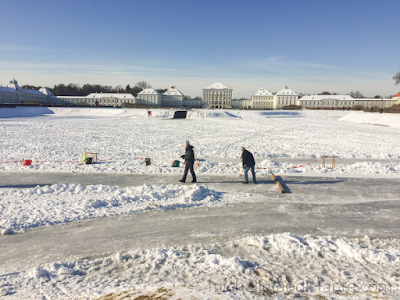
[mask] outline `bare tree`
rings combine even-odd
[[[395,85],[399,85],[400,83],[400,72],[396,74],[393,78],[394,81],[395,79]]]
[[[357,91],[355,92],[350,92],[350,96],[354,98],[364,98],[363,94],[361,92]]]
[[[151,88],[153,87],[145,81],[140,81],[136,83],[136,87],[144,89]]]

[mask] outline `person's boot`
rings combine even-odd
[[[181,179],[181,180],[178,181],[184,183],[185,183],[185,181]]]

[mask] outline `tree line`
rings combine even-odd
[[[135,86],[132,87],[128,84],[124,89],[120,84],[115,87],[97,84],[85,84],[81,87],[79,84],[75,84],[71,83],[67,85],[63,84],[54,85],[54,88],[47,88],[53,95],[58,96],[86,96],[92,93],[129,93],[136,97],[138,93],[147,88],[153,88],[150,84],[145,81],[138,81]],[[29,85],[25,85],[21,88],[28,89],[39,89],[42,87],[37,87]],[[162,94],[168,89],[154,89]]]

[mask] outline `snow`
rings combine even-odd
[[[55,96],[46,88],[40,88],[39,91],[40,92],[44,94],[44,95],[53,96]]]
[[[215,83],[205,88],[206,89],[229,89],[229,87],[222,83],[218,82]]]
[[[85,186],[78,184],[56,184],[24,189],[0,189],[0,225],[1,235],[22,232],[27,229],[81,220],[115,216],[153,210],[160,210],[206,206],[210,207],[232,202],[231,198],[204,186],[158,185],[144,185],[137,187],[120,188],[116,186],[93,185]]]
[[[0,92],[16,93],[17,93],[17,90],[13,88],[9,87],[0,86]]]
[[[257,175],[314,176],[322,177],[389,178],[394,182],[384,186],[385,190],[400,179],[400,145],[398,141],[400,123],[398,115],[339,111],[266,111],[202,110],[188,111],[188,120],[171,120],[174,110],[152,109],[152,117],[147,117],[147,111],[142,109],[80,108],[18,108],[0,108],[0,171],[4,174],[11,171],[22,176],[38,176],[42,171],[54,177],[55,172],[70,172],[90,175],[94,173],[119,174],[175,175],[182,174],[182,168],[172,168],[170,163],[184,153],[184,142],[189,139],[200,162],[196,169],[197,177],[215,175],[237,177],[241,173],[240,150],[243,145],[255,155]],[[243,236],[217,240],[218,232],[198,230],[186,235],[185,239],[207,238],[207,242],[176,245],[160,245],[132,249],[121,246],[120,250],[78,255],[55,261],[43,260],[10,269],[4,261],[0,264],[0,297],[6,299],[107,299],[147,297],[217,299],[255,299],[267,296],[273,299],[362,299],[377,298],[398,299],[400,284],[400,243],[399,239],[362,236],[364,229],[352,228],[357,237],[347,237],[345,232],[325,227],[326,232],[338,232],[339,236],[280,233],[254,235],[243,225]],[[177,210],[184,212],[202,210],[202,215],[195,216],[206,223],[207,210],[255,202],[258,193],[237,192],[237,188],[222,193],[211,184],[178,185],[174,184],[133,185],[124,187],[98,184],[60,183],[32,187],[0,186],[0,243],[11,243],[14,237],[33,234],[50,227],[58,232],[57,225],[93,219],[106,220],[116,216],[140,215]],[[273,200],[269,193],[264,199],[281,218],[300,218],[301,210],[314,201],[310,219],[321,213],[320,206],[327,201],[312,194],[294,194]],[[384,207],[383,211],[371,212],[372,218],[354,208],[349,218],[364,218],[372,233],[378,216],[385,215],[384,209],[391,209],[394,224],[398,199],[396,194],[375,190],[376,198],[368,201],[379,201],[375,208]],[[361,194],[342,196],[332,184],[327,191],[337,198],[336,208],[345,203],[352,204],[367,202]],[[91,166],[81,162],[84,151],[99,153],[99,162]],[[333,155],[337,157],[335,169],[321,167],[320,155]],[[57,252],[58,245],[49,239],[39,250],[44,258],[48,252]],[[27,256],[34,255],[27,242],[20,242]],[[33,164],[27,167],[22,165],[22,159],[31,159]],[[147,157],[151,158],[151,166],[145,166],[142,160]],[[0,257],[11,257],[13,251],[9,250]],[[88,230],[91,225],[82,223],[82,231]],[[235,206],[231,209],[240,216],[242,212]],[[149,234],[141,238],[150,240],[155,237]],[[289,213],[297,205],[297,214]],[[394,232],[386,228],[387,236]],[[328,220],[333,227],[336,220]],[[390,201],[394,206],[383,206]]]
[[[298,95],[290,89],[286,87],[283,88],[283,89],[276,93],[276,95]]]
[[[299,99],[300,101],[305,100],[319,100],[326,99],[343,100],[354,100],[354,98],[349,95],[306,95]]]
[[[128,93],[92,93],[88,95],[87,94],[86,98],[93,98],[100,99],[109,97],[113,98],[126,99],[135,99],[135,98],[132,94]]]
[[[268,90],[264,87],[260,88],[253,96],[273,96],[273,94]]]
[[[167,90],[167,91],[162,94],[164,95],[176,95],[181,96],[183,95],[177,88],[173,87]]]
[[[371,239],[366,236],[359,238],[344,238],[328,236],[295,236],[287,233],[264,236],[251,236],[222,243],[196,244],[185,246],[162,247],[124,251],[98,258],[78,257],[74,260],[46,263],[39,267],[30,268],[0,275],[0,283],[3,287],[3,294],[8,293],[10,299],[40,299],[99,299],[103,295],[123,295],[130,300],[140,296],[160,294],[165,295],[165,299],[189,298],[195,296],[204,299],[260,299],[268,296],[274,299],[288,299],[306,297],[345,299],[366,299],[370,296],[397,299],[400,284],[397,273],[400,260],[400,240],[389,240]]]
[[[61,172],[100,172],[150,174],[178,174],[182,172],[182,168],[172,168],[171,163],[184,153],[184,141],[190,140],[201,165],[197,169],[198,173],[211,175],[226,174],[237,175],[241,170],[240,149],[243,145],[254,154],[260,174],[276,174],[340,176],[361,177],[375,176],[399,177],[400,142],[398,143],[398,127],[399,117],[395,114],[367,114],[357,112],[353,113],[338,111],[275,111],[197,110],[188,112],[188,120],[168,120],[174,116],[174,110],[157,109],[152,111],[154,117],[147,117],[147,111],[143,109],[77,108],[35,108],[20,107],[1,109],[0,138],[3,142],[0,158],[0,170],[32,172],[38,171]],[[366,114],[380,119],[372,122],[388,124],[393,127],[387,127],[365,124],[357,124],[342,121],[354,120]],[[99,162],[92,165],[85,165],[81,160],[85,151],[99,153]],[[322,168],[321,155],[336,156],[336,169]],[[151,166],[145,167],[142,160],[147,157],[151,159]],[[22,164],[23,159],[29,159],[33,161],[31,166],[27,167]],[[181,124],[180,135],[176,136],[176,126]],[[35,116],[35,118],[11,118],[16,116]]]
[[[138,95],[145,94],[151,94],[160,95],[160,93],[153,89],[149,88],[143,90],[139,93],[138,94]]]
[[[41,116],[47,114],[53,114],[54,112],[48,108],[46,107],[17,107],[13,108],[0,108],[0,118],[5,118],[26,117],[30,117]]]
[[[396,127],[400,127],[400,115],[398,114],[389,114],[385,113],[385,114],[376,113],[354,112],[351,113],[345,116],[340,119],[341,121],[358,123],[365,124],[369,124],[387,126]]]

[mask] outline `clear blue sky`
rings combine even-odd
[[[222,82],[233,88],[233,98],[249,97],[261,87],[265,87],[274,93],[286,85],[297,92],[307,93],[330,92],[345,93],[358,90],[367,96],[396,94],[400,90],[400,86],[395,86],[392,78],[400,69],[400,0],[338,0],[334,1],[266,0],[215,0],[195,1],[187,0],[105,1],[101,0],[91,1],[0,0],[0,84],[6,85],[14,76],[21,85],[28,84],[52,87],[56,84],[63,83],[118,85],[134,85],[138,81],[146,80],[155,88],[165,88],[175,85],[185,94],[192,96],[201,96],[203,88],[217,81]]]

